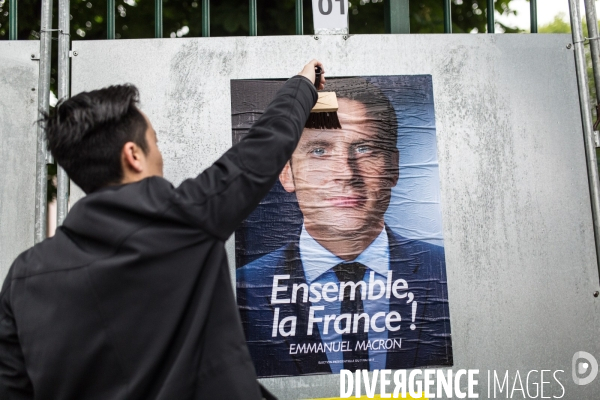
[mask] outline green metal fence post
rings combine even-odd
[[[409,0],[385,0],[384,7],[385,29],[386,33],[410,33],[410,23],[409,4]]]
[[[530,0],[530,15],[531,27],[530,29],[531,33],[538,33],[537,18],[537,7],[536,0]]]
[[[205,37],[209,37],[210,35],[210,5],[209,0],[202,0],[202,36]]]
[[[17,0],[10,0],[9,3],[9,40],[17,40],[18,36],[18,11]]]
[[[495,33],[494,2],[494,0],[487,0],[487,23],[488,33]]]
[[[452,33],[452,21],[451,4],[451,0],[444,0],[444,33]]]
[[[115,39],[115,0],[107,0],[107,39]]]
[[[155,38],[162,38],[163,36],[163,1],[161,0],[155,0]]]
[[[40,37],[39,74],[38,83],[38,118],[42,118],[49,110],[50,83],[51,77],[52,39],[52,26],[53,4],[53,0],[41,0]],[[47,234],[47,164],[52,164],[51,155],[47,148],[46,136],[43,128],[41,124],[37,124],[36,176],[35,209],[34,242],[38,243],[45,239]]]
[[[256,0],[249,0],[249,36],[257,36],[257,19]]]
[[[70,50],[70,0],[58,0],[58,63],[57,96],[59,100],[67,100],[70,96],[70,84],[69,80],[70,74],[70,60],[69,56]],[[69,178],[65,170],[59,165],[57,165],[57,178],[56,182],[57,186],[56,205],[56,220],[57,226],[62,225],[68,213],[69,191],[70,187]]]
[[[303,1],[301,0],[296,0],[295,14],[296,22],[296,35],[303,35]]]

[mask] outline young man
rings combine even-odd
[[[175,188],[162,177],[162,160],[155,133],[148,118],[137,108],[138,92],[134,86],[122,85],[77,95],[59,105],[54,115],[46,118],[46,130],[50,151],[69,175],[88,195],[76,204],[55,236],[22,253],[11,266],[0,296],[0,399],[217,399],[260,399],[261,393],[247,348],[231,287],[224,242],[269,190],[298,143],[304,124],[317,99],[314,68],[322,64],[313,60],[285,85],[245,139],[225,153],[211,168]]]

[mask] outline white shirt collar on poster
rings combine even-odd
[[[299,245],[300,255],[307,283],[310,284],[317,280],[323,274],[330,270],[338,264],[345,261],[330,252],[321,245],[308,233],[303,225],[299,241]],[[385,278],[389,269],[389,246],[387,233],[385,227],[376,238],[353,262],[358,262],[366,266],[371,270]]]

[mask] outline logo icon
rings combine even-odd
[[[595,379],[598,374],[598,362],[593,355],[584,351],[578,351],[573,355],[572,362],[572,377],[575,384],[580,385],[586,385],[590,383]],[[583,377],[587,372],[588,374],[587,376]]]

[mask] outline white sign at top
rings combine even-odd
[[[313,16],[315,35],[342,34],[349,34],[348,23],[348,0],[312,0]]]

